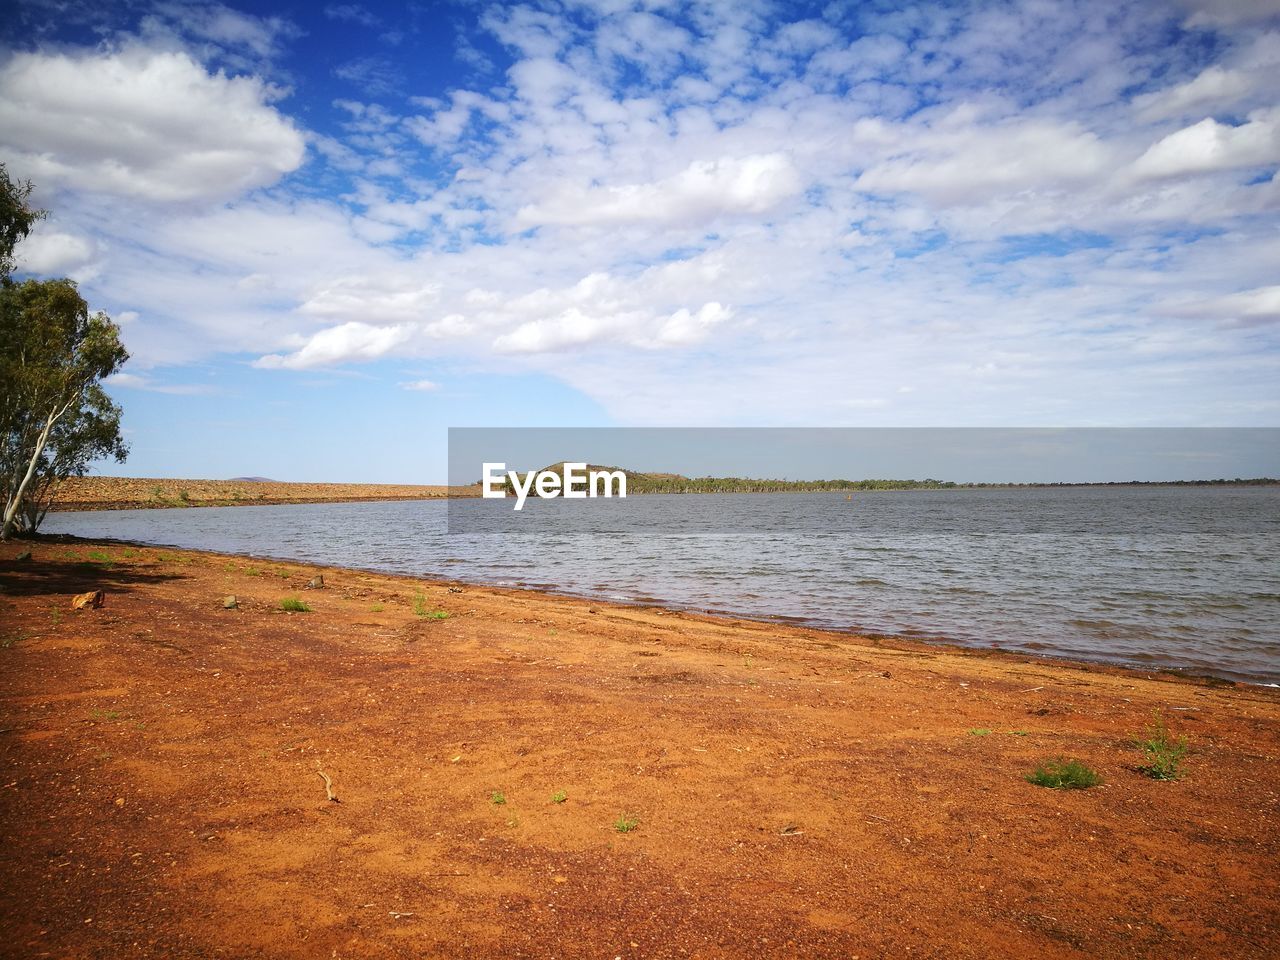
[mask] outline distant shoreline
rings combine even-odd
[[[479,486],[454,487],[433,485],[286,482],[266,480],[198,480],[167,478],[69,477],[56,496],[50,512],[180,508],[220,506],[251,506],[476,498],[479,494]],[[899,481],[885,480],[837,481],[787,481],[734,478],[680,478],[684,483],[667,482],[661,488],[650,488],[641,474],[629,474],[629,495],[677,494],[846,493],[904,492],[934,490],[1101,488],[1124,487],[1213,487],[1280,486],[1280,478],[1246,478],[1179,481],[1130,481],[1026,483],[964,483],[945,481]]]

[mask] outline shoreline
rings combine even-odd
[[[1014,649],[996,644],[969,643],[943,634],[897,634],[853,627],[844,628],[782,615],[771,617],[727,610],[696,609],[659,598],[630,599],[592,594],[542,585],[530,586],[427,576],[419,577],[383,568],[321,563],[316,565],[358,573],[414,579],[432,583],[501,590],[643,609],[655,609],[724,621],[753,623],[821,632],[877,643],[900,643],[924,648],[976,654],[1027,658],[1034,662],[1043,661],[1086,669],[1093,667],[1109,668],[1215,686],[1240,685],[1280,690],[1280,684],[1270,680],[1239,674],[1228,676],[1209,666],[1145,665],[1118,657],[1092,659],[1068,654]],[[283,564],[297,564],[307,562],[297,558],[270,554],[232,553],[144,541],[109,538],[84,538],[74,534],[39,534],[33,542],[101,543],[130,547],[181,551]]]
[[[1255,956],[1280,933],[1280,827],[1274,815],[1280,736],[1280,692],[1262,686],[1225,686],[1025,654],[871,639],[817,629],[211,552],[52,538],[0,545],[3,691],[0,695],[0,814],[15,830],[0,871],[14,897],[2,925],[11,944],[32,953],[200,957],[219,950],[241,956],[773,956],[1020,955]],[[1133,741],[1156,708],[1193,747],[1184,778],[1165,784],[1142,777]],[[1060,793],[1025,782],[1037,762],[1076,757],[1103,773],[1104,786]],[[71,594],[105,589],[102,609],[70,610]],[[282,612],[286,597],[298,597],[311,612]],[[328,801],[324,773],[341,803]]]
[[[967,643],[942,635],[915,636],[829,626],[797,618],[756,616],[750,614],[685,607],[659,598],[631,599],[600,596],[542,586],[527,586],[431,576],[417,576],[381,568],[306,562],[297,558],[266,554],[229,552],[117,538],[87,538],[72,534],[40,534],[33,540],[19,542],[92,547],[107,546],[197,555],[233,561],[244,560],[266,564],[299,565],[357,575],[368,575],[423,583],[435,587],[471,588],[574,601],[682,616],[728,625],[747,624],[816,632],[875,647],[928,653],[933,651],[993,658],[1008,658],[1011,662],[1067,667],[1085,672],[1096,670],[1142,675],[1145,680],[1166,680],[1210,687],[1255,687],[1280,690],[1280,684],[1258,680],[1221,676],[1210,671],[1170,666],[1143,666],[1116,660],[1101,660]]]
[[[189,480],[169,478],[73,477],[66,480],[50,506],[50,512],[57,512],[336,503],[383,502],[422,500],[474,499],[480,496],[478,485],[459,487],[436,485],[333,483],[251,480]],[[635,491],[628,496],[767,495],[771,494],[853,496],[892,493],[953,492],[984,490],[1037,490],[1142,488],[1177,489],[1246,488],[1280,486],[1280,480],[1267,479],[1229,481],[1130,481],[1083,483],[958,483],[950,486],[849,489],[835,486],[830,489]]]

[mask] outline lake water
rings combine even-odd
[[[121,539],[518,587],[829,627],[1136,665],[1185,669],[1254,682],[1280,683],[1280,487],[1156,488],[1117,487],[884,492],[845,494],[635,496],[622,500],[532,501],[516,516],[509,501],[430,501],[184,509],[50,514],[44,532]]]

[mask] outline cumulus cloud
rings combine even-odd
[[[267,369],[308,369],[333,365],[338,363],[368,361],[384,357],[411,339],[414,333],[413,325],[376,326],[359,322],[349,322],[314,333],[297,349],[287,354],[271,354],[263,356],[254,362],[254,366]]]
[[[35,274],[71,274],[83,268],[93,260],[97,253],[96,244],[88,238],[63,232],[45,230],[39,227],[18,246],[17,257],[20,269]]]
[[[1280,108],[1252,113],[1247,122],[1236,127],[1208,118],[1165,137],[1153,145],[1134,163],[1133,170],[1138,176],[1154,178],[1169,177],[1267,165],[1280,162]]]
[[[382,324],[407,321],[418,322],[438,303],[441,287],[439,283],[418,281],[411,277],[395,275],[378,277],[365,276],[339,279],[331,285],[317,291],[300,306],[300,311],[305,314],[331,320],[336,319],[359,320]]]
[[[555,315],[523,323],[510,332],[495,338],[493,345],[498,351],[516,353],[543,353],[560,351],[592,344],[619,344],[647,348],[686,346],[704,339],[711,328],[732,316],[732,312],[716,302],[708,302],[692,313],[685,307],[667,316],[655,316],[642,310],[620,310],[616,312],[588,312],[578,307],[571,307]]]
[[[1034,120],[983,124],[971,108],[962,108],[935,124],[890,124],[870,119],[855,126],[854,136],[872,151],[891,155],[869,167],[856,181],[857,188],[871,192],[910,192],[926,195],[940,202],[968,204],[1030,188],[1041,190],[1092,180],[1110,164],[1111,152],[1096,134],[1077,123]]]
[[[730,157],[709,161],[696,161],[673,176],[651,183],[564,190],[542,202],[522,208],[516,218],[521,225],[580,225],[634,223],[702,222],[722,215],[765,214],[803,187],[796,168],[784,153]]]
[[[135,45],[115,52],[74,53],[16,53],[0,69],[0,141],[18,169],[44,186],[67,185],[79,190],[161,202],[224,199],[272,183],[301,164],[306,150],[302,133],[270,104],[280,92],[258,78],[212,74],[185,53],[152,51]]]
[[[1162,91],[1138,97],[1135,102],[1140,117],[1146,120],[1155,120],[1182,115],[1194,111],[1200,111],[1235,102],[1252,91],[1256,80],[1245,71],[1228,69],[1215,65],[1208,68],[1191,80]]]

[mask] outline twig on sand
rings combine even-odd
[[[334,792],[331,778],[318,767],[317,772],[324,782],[326,791],[327,799],[332,802],[337,803],[341,802]]]
[[[1035,686],[1037,687],[1028,688],[1019,692],[1023,693],[1036,692],[1044,689],[1044,686]]]

